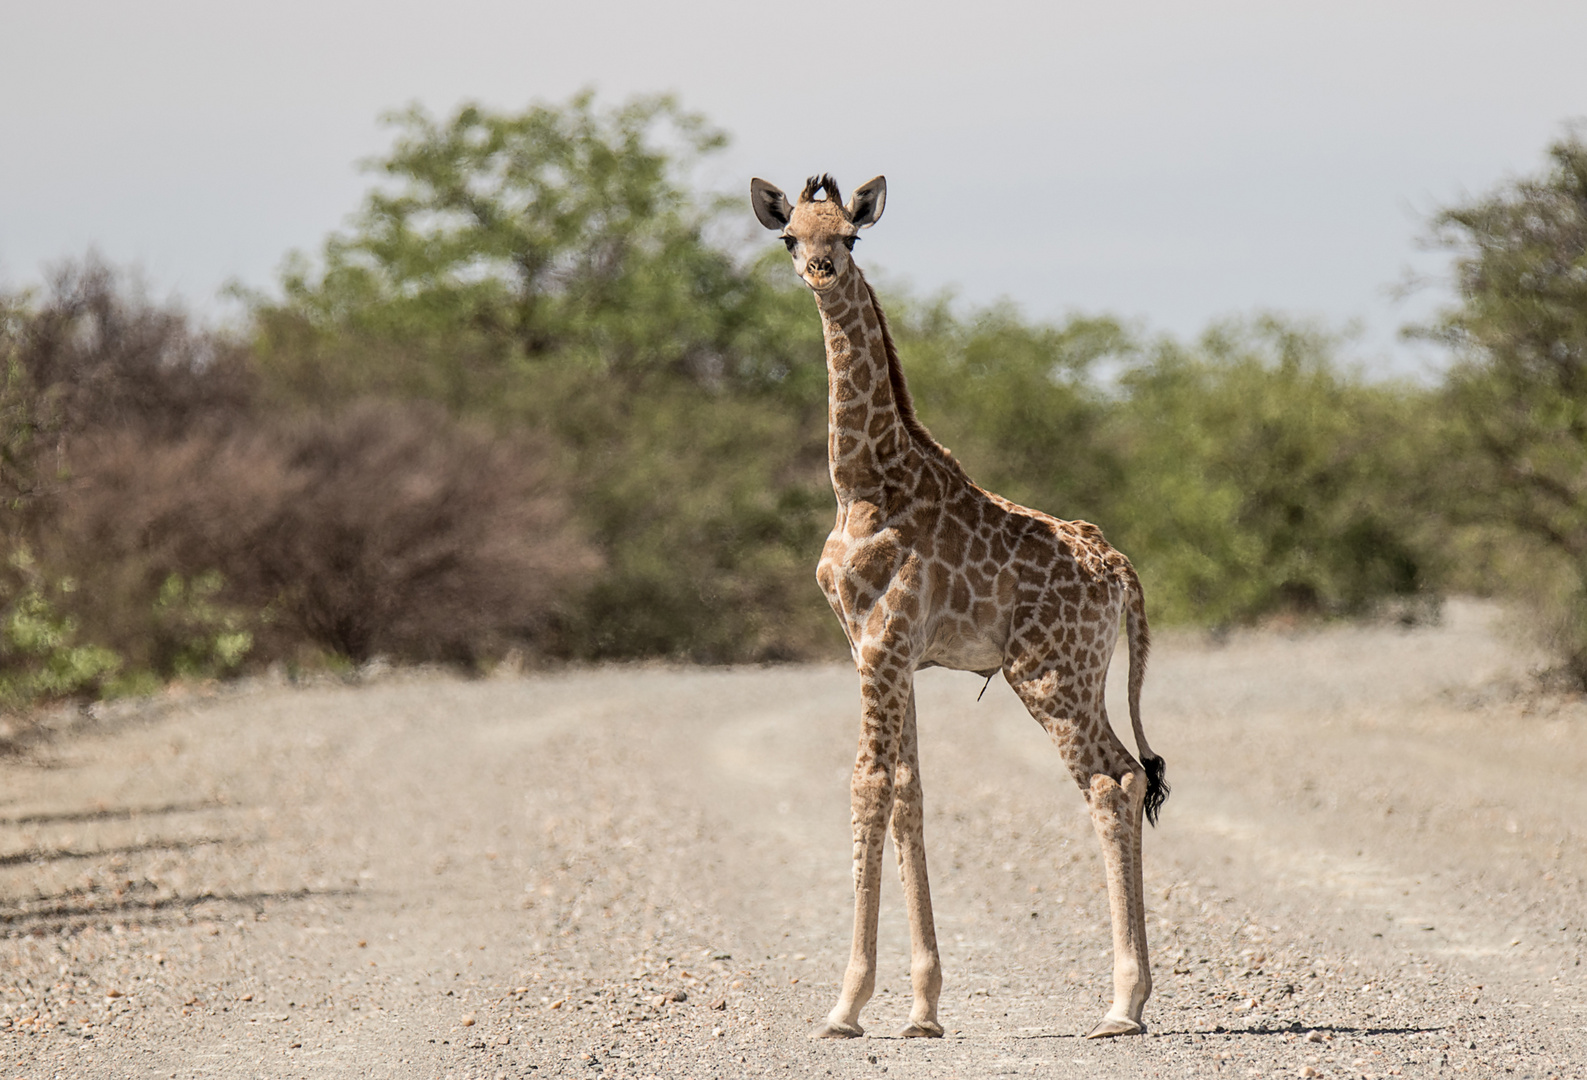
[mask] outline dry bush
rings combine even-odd
[[[143,592],[83,587],[87,578],[119,584],[137,576],[96,550],[85,551],[73,566],[35,557],[56,548],[55,524],[63,499],[72,491],[68,459],[77,439],[108,430],[136,430],[151,439],[234,424],[254,407],[255,385],[246,349],[236,341],[192,327],[180,309],[155,306],[126,278],[93,258],[58,269],[42,299],[27,291],[0,293],[0,710],[13,710],[15,723],[38,701],[153,688],[155,674],[223,673],[233,669],[250,641],[238,615],[213,603],[218,587],[214,573],[168,577]],[[136,643],[135,657],[164,656],[152,669],[108,648],[100,631],[106,623],[123,628],[119,639]],[[137,602],[127,610],[114,610],[114,600],[130,595]]]
[[[250,411],[256,385],[245,345],[222,336],[195,329],[179,309],[156,307],[127,285],[114,271],[93,258],[61,268],[52,279],[47,300],[20,323],[12,353],[37,395],[41,428],[67,432],[130,426],[165,435],[185,434],[197,426],[232,423]]]
[[[504,438],[461,425],[436,406],[354,403],[333,414],[287,415],[265,406],[247,345],[194,327],[180,310],[151,303],[125,276],[91,259],[60,269],[43,297],[0,296],[0,358],[5,376],[0,416],[6,424],[0,494],[6,501],[0,569],[0,622],[16,631],[0,641],[0,658],[30,665],[21,698],[140,689],[157,677],[227,674],[240,664],[329,650],[359,661],[379,652],[397,659],[474,662],[507,646],[542,642],[564,590],[575,587],[596,561],[570,524],[566,493],[543,440]],[[56,670],[87,647],[108,649],[114,660],[66,686]]]
[[[103,617],[81,616],[94,637],[137,656],[140,601],[175,575],[219,571],[225,585],[215,604],[264,614],[253,621],[254,661],[292,655],[304,639],[358,661],[380,654],[396,659],[476,662],[515,643],[542,643],[559,597],[595,568],[596,558],[571,526],[566,496],[548,460],[549,448],[533,438],[507,439],[456,423],[436,406],[363,402],[338,413],[257,420],[227,432],[210,427],[172,438],[129,427],[77,439],[71,454],[74,483],[61,504],[54,530],[58,561],[77,568]]]

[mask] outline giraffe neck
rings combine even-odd
[[[847,503],[862,499],[879,502],[891,474],[904,466],[914,442],[909,426],[914,417],[900,373],[893,370],[884,318],[876,299],[856,266],[827,293],[816,294],[824,331],[829,381],[829,469],[838,501]]]

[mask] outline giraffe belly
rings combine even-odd
[[[945,622],[937,626],[928,643],[921,658],[922,665],[932,665],[958,670],[983,672],[1001,668],[1003,664],[1005,644],[1002,636],[991,627],[981,628]]]

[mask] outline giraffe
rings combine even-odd
[[[883,829],[893,837],[910,927],[913,1004],[903,1037],[941,1037],[937,1013],[942,981],[927,875],[913,677],[916,670],[937,665],[990,677],[999,671],[1050,737],[1087,801],[1106,870],[1114,949],[1113,1004],[1087,1038],[1144,1034],[1143,1011],[1151,990],[1141,864],[1142,814],[1154,824],[1167,791],[1163,760],[1148,747],[1138,709],[1149,644],[1142,589],[1130,562],[1088,521],[1064,521],[1015,504],[979,487],[917,419],[882,308],[851,254],[860,230],[876,224],[885,206],[886,182],[881,175],[858,188],[845,206],[833,178],[810,177],[795,204],[764,179],[751,180],[752,205],[761,225],[779,231],[801,280],[814,292],[824,331],[829,380],[829,467],[838,513],[818,564],[817,578],[848,639],[861,684],[861,728],[851,787],[855,909],[851,950],[837,1003],[811,1037],[861,1037],[860,1012],[874,991]],[[1128,700],[1139,763],[1112,731],[1104,706],[1104,682],[1122,620],[1129,644]]]

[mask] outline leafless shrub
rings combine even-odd
[[[19,325],[13,354],[38,395],[50,408],[49,426],[64,432],[131,426],[167,436],[191,431],[196,426],[233,422],[249,411],[255,388],[245,344],[194,327],[179,309],[156,306],[137,293],[111,268],[91,257],[83,262],[68,264],[54,273],[45,302]]]
[[[570,524],[566,496],[548,462],[549,447],[533,438],[504,438],[461,425],[437,407],[364,401],[338,413],[257,420],[225,432],[211,425],[173,438],[134,426],[79,438],[71,455],[74,484],[63,500],[55,531],[67,564],[101,569],[83,576],[108,593],[145,593],[169,575],[216,570],[225,578],[225,601],[263,614],[255,626],[255,660],[288,655],[305,639],[359,661],[380,653],[398,659],[473,662],[513,644],[543,641],[559,598],[595,566],[595,558]],[[136,610],[129,597],[109,608]]]

